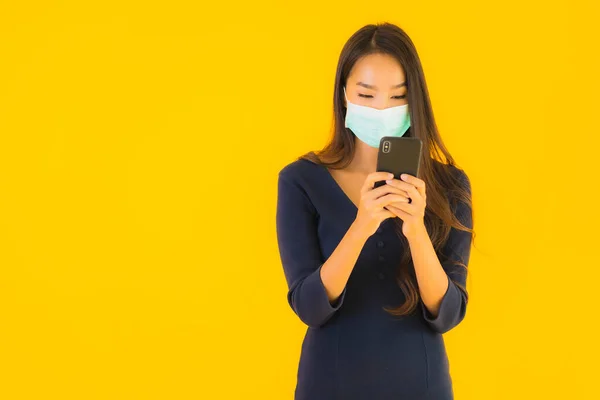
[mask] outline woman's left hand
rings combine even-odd
[[[401,174],[401,180],[395,179],[385,181],[387,184],[393,186],[406,192],[408,198],[410,198],[410,203],[400,202],[394,202],[384,207],[403,220],[403,224],[402,231],[405,236],[410,239],[416,233],[421,230],[425,230],[424,219],[426,204],[426,189],[424,181],[416,177],[409,174]]]

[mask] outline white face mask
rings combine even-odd
[[[402,137],[410,126],[410,117],[408,109],[408,104],[388,108],[381,110],[374,108],[355,104],[348,101],[344,86],[344,93],[347,104],[347,108],[345,120],[345,127],[349,128],[360,140],[373,147],[378,148],[382,137],[387,136]]]

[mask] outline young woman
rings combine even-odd
[[[308,152],[279,171],[276,225],[279,250],[289,290],[288,301],[294,312],[308,326],[302,346],[294,399],[303,400],[337,399],[346,400],[427,399],[444,400],[453,399],[452,379],[442,334],[457,326],[464,319],[468,298],[466,288],[467,266],[474,232],[470,182],[465,172],[456,166],[437,130],[421,65],[413,43],[402,29],[392,24],[384,23],[362,27],[346,43],[339,58],[334,89],[334,134],[330,143],[317,153]],[[379,141],[382,136],[418,137],[424,142],[420,177],[406,176],[399,180],[384,172],[375,172]],[[374,189],[374,182],[386,180],[386,184]]]

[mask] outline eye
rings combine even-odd
[[[372,95],[360,94],[359,92],[358,96],[360,97],[367,98],[373,98],[373,96]],[[393,96],[394,99],[402,99],[406,98],[407,95],[405,94],[406,95],[397,96]]]

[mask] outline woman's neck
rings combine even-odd
[[[378,148],[374,148],[361,141],[355,137],[355,149],[354,156],[350,164],[347,169],[348,171],[353,172],[368,174],[376,171],[376,167],[378,154]]]

